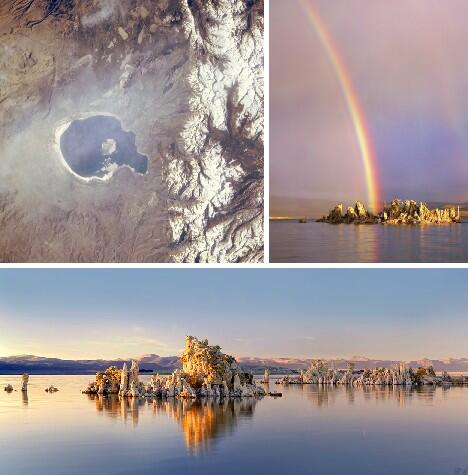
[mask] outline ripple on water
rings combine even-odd
[[[137,473],[141,475],[184,473],[188,470],[191,475],[235,475],[243,470],[247,473],[278,473],[370,475],[417,474],[424,475],[453,474],[455,469],[468,466],[466,443],[468,436],[468,387],[432,387],[416,388],[394,387],[330,387],[318,385],[294,386],[280,386],[284,397],[223,401],[165,401],[149,399],[89,396],[80,391],[93,376],[36,376],[32,375],[27,401],[21,392],[5,393],[2,387],[9,382],[18,390],[21,376],[0,376],[0,441],[1,473],[20,475],[63,475]],[[44,388],[51,384],[61,389],[57,394],[44,393]],[[269,389],[279,389],[272,383]]]
[[[302,224],[295,221],[270,221],[270,262],[279,262],[304,263],[311,262],[416,262],[468,262],[468,223],[447,225],[417,226],[350,225],[345,224],[335,225],[312,222]]]

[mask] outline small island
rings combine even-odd
[[[95,381],[89,384],[83,393],[105,395],[117,394],[123,397],[177,398],[184,399],[258,397],[263,397],[266,393],[264,389],[255,384],[252,372],[242,372],[233,356],[222,353],[220,346],[210,346],[207,340],[200,340],[191,336],[187,336],[185,342],[185,348],[180,358],[182,369],[176,369],[170,376],[153,375],[146,386],[139,378],[139,369],[137,361],[133,360],[129,371],[125,362],[122,369],[112,366],[101,372],[96,373]]]
[[[435,385],[451,385],[455,384],[462,385],[466,384],[466,380],[463,376],[459,377],[451,376],[445,371],[440,375],[437,376],[432,366],[422,367],[415,369],[411,368],[406,363],[401,362],[390,368],[381,367],[372,369],[368,368],[356,371],[353,363],[349,363],[347,369],[335,369],[333,363],[330,365],[326,360],[316,359],[311,362],[310,368],[306,371],[302,370],[298,376],[291,376],[287,375],[282,378],[277,380],[275,384],[308,384],[358,386],[412,386]]]
[[[374,214],[367,210],[362,202],[356,201],[355,205],[348,207],[346,213],[343,213],[343,204],[339,204],[332,209],[328,215],[317,220],[317,222],[323,222],[331,224],[377,224],[400,225],[452,224],[460,222],[460,212],[453,207],[442,209],[437,208],[433,209],[429,209],[426,203],[412,200],[406,200],[394,199],[390,205],[384,204],[383,209],[380,213]]]

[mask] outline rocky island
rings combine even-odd
[[[21,392],[27,397],[29,378],[29,374],[25,373],[21,376]],[[58,391],[58,389],[52,385],[51,385],[45,389],[45,392],[48,392],[53,393]],[[13,386],[11,384],[7,384],[4,388],[4,392],[5,391],[9,393],[13,392],[14,390]]]
[[[287,375],[276,381],[276,384],[309,384],[332,385],[363,386],[397,386],[401,385],[406,386],[455,384],[466,383],[465,377],[461,379],[451,377],[445,370],[439,377],[435,372],[432,366],[424,367],[420,367],[416,370],[408,366],[403,361],[391,368],[377,368],[371,369],[367,368],[359,371],[355,370],[354,364],[350,363],[347,369],[343,370],[336,369],[325,360],[317,359],[312,361],[310,368],[304,372],[302,369],[298,376],[291,376]]]
[[[383,209],[380,213],[374,214],[367,210],[362,202],[356,201],[355,206],[349,206],[344,214],[343,211],[343,204],[339,204],[332,209],[328,215],[317,220],[317,222],[323,222],[331,224],[388,224],[392,225],[419,224],[451,224],[460,222],[460,212],[453,207],[445,209],[429,209],[426,203],[412,200],[406,200],[394,199],[390,205],[384,204]]]
[[[185,342],[185,348],[180,358],[182,369],[178,369],[168,376],[153,375],[147,385],[139,379],[139,370],[138,363],[133,359],[129,370],[125,362],[121,370],[114,366],[108,368],[103,372],[96,373],[96,379],[87,386],[83,393],[106,395],[117,394],[124,397],[180,398],[185,399],[257,397],[266,395],[264,389],[256,385],[251,372],[242,372],[234,357],[222,353],[220,346],[210,346],[207,340],[200,340],[191,336],[187,336]]]

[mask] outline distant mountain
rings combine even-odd
[[[427,203],[430,208],[443,208],[456,207],[460,206],[460,211],[468,211],[468,202],[463,202],[458,203],[454,202],[429,202]]]
[[[92,374],[114,365],[120,368],[124,362],[130,363],[130,360],[123,359],[107,360],[65,360],[57,358],[49,358],[31,355],[18,355],[20,356],[0,357],[0,374],[20,374],[26,372],[30,374]],[[238,357],[237,360],[242,367],[255,373],[262,373],[267,366],[272,373],[282,373],[290,371],[298,371],[309,367],[312,359],[290,358],[274,358]],[[142,371],[150,372],[169,373],[180,367],[179,358],[175,356],[162,357],[154,354],[147,354],[135,357]],[[444,360],[424,359],[406,362],[413,367],[433,365],[436,371],[468,371],[468,358],[451,358]],[[400,361],[371,359],[363,356],[353,356],[348,359],[340,358],[334,360],[335,368],[344,370],[349,362],[355,363],[356,369],[383,367],[390,367]]]
[[[464,202],[466,203],[441,203],[440,202],[438,206],[432,206],[430,207],[447,208],[452,207],[457,208],[459,205],[460,209],[460,216],[463,217],[467,217],[468,215],[468,202]]]
[[[106,360],[99,359],[95,360],[67,360],[56,358],[49,358],[31,355],[18,355],[20,356],[0,357],[0,374],[16,374],[26,372],[30,374],[93,374],[106,368],[113,365],[121,367],[125,361],[128,365],[131,361],[124,359]],[[180,367],[178,357],[162,357],[158,355],[148,354],[134,358],[138,361],[141,370],[160,372],[171,372],[178,367]]]
[[[270,217],[284,217],[299,218],[303,217],[312,218],[319,218],[328,213],[337,203],[336,201],[328,200],[319,200],[304,198],[281,197],[277,196],[270,196]]]

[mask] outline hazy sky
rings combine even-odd
[[[226,270],[140,269],[0,269],[0,356],[20,354],[77,358],[128,357],[149,353],[177,355],[183,346],[185,334],[191,334],[221,345],[226,352],[241,356],[345,357],[354,355],[407,360],[419,358],[467,357],[468,318],[465,299],[468,270],[400,269],[366,270],[294,269],[230,269]]]
[[[383,198],[404,197],[427,200],[468,200],[468,45],[468,2],[464,0],[308,0],[320,14],[332,35],[348,68],[367,119],[376,152]],[[298,0],[271,0],[270,61],[271,195],[346,200],[367,198],[363,170],[351,120],[335,73],[321,45]]]

